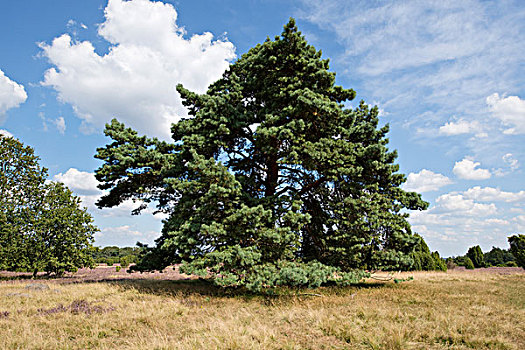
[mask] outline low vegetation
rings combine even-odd
[[[502,249],[494,246],[490,251],[483,253],[479,245],[470,247],[465,255],[449,258],[447,259],[447,263],[451,263],[458,266],[463,266],[470,269],[485,267],[517,267],[519,266],[525,268],[525,235],[521,234],[518,234],[508,237],[510,247],[507,249]]]
[[[105,247],[95,247],[93,254],[95,262],[99,264],[105,264],[109,265],[118,264],[123,267],[126,267],[133,263],[137,263],[139,259],[142,249],[141,247],[126,247],[109,246]]]
[[[311,290],[297,289],[280,289],[278,295],[266,296],[238,293],[233,290],[218,288],[201,280],[160,280],[165,276],[180,276],[173,271],[163,274],[128,274],[123,271],[116,273],[114,266],[91,270],[82,270],[70,279],[28,281],[10,280],[0,282],[0,349],[82,349],[89,348],[114,349],[390,349],[525,349],[525,272],[519,268],[497,268],[468,270],[457,268],[448,272],[405,272],[392,276],[399,282],[370,280],[354,287],[324,287]],[[99,282],[87,282],[99,270],[113,275],[114,280]],[[41,284],[50,288],[37,288]]]

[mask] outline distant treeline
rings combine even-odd
[[[139,261],[139,257],[141,252],[143,248],[139,247],[125,247],[121,248],[116,246],[109,246],[105,247],[95,247],[94,255],[94,259],[96,263],[101,264],[106,264],[110,266],[115,264],[119,264],[125,268],[131,264],[135,264]]]
[[[431,252],[428,246],[424,240],[420,235],[415,234],[419,241],[411,255],[413,262],[412,266],[407,270],[418,271],[446,271],[457,266],[463,266],[469,269],[485,267],[512,267],[523,266],[523,262],[520,264],[515,255],[523,256],[525,239],[525,235],[519,235],[508,238],[512,241],[510,249],[504,249],[493,247],[490,251],[483,253],[479,245],[470,247],[465,255],[443,259],[437,251]],[[119,264],[123,267],[138,263],[147,251],[147,246],[140,245],[137,247],[126,247],[120,248],[116,246],[96,247],[93,256],[96,263],[110,265]],[[512,252],[514,244],[514,255]]]
[[[488,267],[513,267],[522,266],[517,260],[515,254],[522,254],[523,256],[523,249],[524,235],[514,236],[508,239],[514,241],[514,255],[512,252],[512,248],[504,249],[493,247],[490,251],[483,253],[479,245],[470,247],[465,255],[455,257],[441,258],[437,251],[431,252],[428,246],[420,235],[415,234],[419,241],[411,255],[413,263],[409,270],[416,271],[447,271],[447,269],[452,269],[458,266],[463,266],[469,269]]]
[[[500,248],[494,247],[488,252],[483,253],[479,245],[471,247],[465,255],[461,256],[448,258],[447,262],[450,266],[452,264],[460,266],[464,266],[468,269],[471,269],[485,267],[518,267],[515,256],[511,253],[510,249],[505,250]]]

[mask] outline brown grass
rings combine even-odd
[[[403,273],[395,276],[402,279],[412,275],[415,280],[401,283],[372,281],[350,288],[325,287],[314,290],[282,290],[280,296],[253,296],[222,291],[197,280],[180,281],[151,279],[117,279],[112,281],[68,283],[61,281],[36,281],[50,285],[50,290],[30,290],[25,288],[31,281],[23,280],[0,282],[0,349],[85,349],[89,348],[112,349],[525,349],[525,273],[520,269]],[[318,298],[305,293],[322,294]]]

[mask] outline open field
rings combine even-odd
[[[172,271],[167,274],[127,274],[112,267],[81,271],[75,277],[51,280],[13,280],[9,274],[0,273],[0,335],[0,349],[81,349],[90,348],[115,349],[412,349],[525,349],[525,271],[518,268],[497,268],[469,271],[456,269],[447,273],[431,272],[415,272],[396,274],[397,279],[413,276],[414,280],[401,283],[372,281],[350,288],[321,288],[314,290],[283,290],[281,296],[256,296],[222,291],[198,280],[172,280],[183,277]]]

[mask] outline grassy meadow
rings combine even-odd
[[[525,271],[517,268],[457,270],[446,272],[415,272],[396,274],[396,278],[414,278],[402,283],[372,280],[357,286],[346,288],[325,287],[314,290],[281,290],[278,296],[249,295],[217,289],[200,280],[171,280],[145,274],[134,278],[125,278],[125,272],[115,273],[103,280],[77,279],[47,280],[23,280],[4,277],[0,284],[0,349],[312,349],[525,349]],[[114,267],[105,270],[114,272]]]

